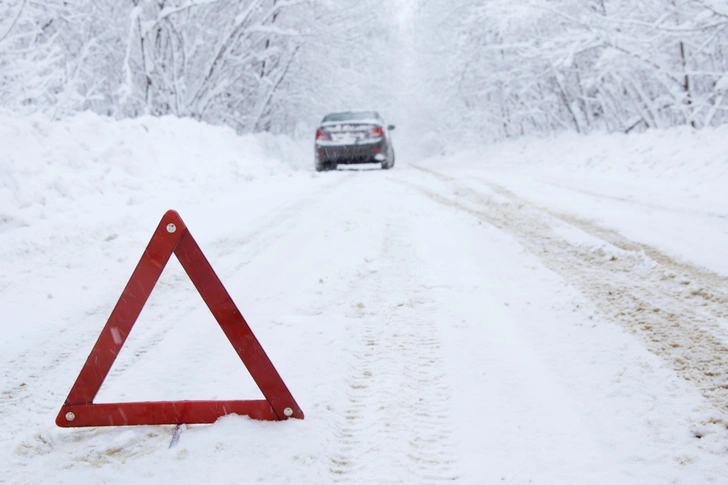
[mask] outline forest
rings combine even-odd
[[[688,124],[696,129],[728,122],[728,0],[489,0],[61,0],[0,0],[0,110],[18,114],[41,113],[55,120],[86,110],[120,119],[144,115],[189,117],[213,124],[229,125],[240,133],[265,131],[307,137],[312,125],[327,111],[360,108],[375,109],[418,133],[467,143],[479,143],[524,135],[558,132],[630,132]]]

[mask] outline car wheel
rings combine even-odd
[[[325,171],[334,170],[338,167],[336,163],[324,163],[316,162],[315,167],[316,171],[318,172]]]

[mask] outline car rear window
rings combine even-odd
[[[356,112],[334,113],[326,115],[323,119],[322,122],[339,121],[366,120],[378,119],[380,118],[377,112],[370,111],[368,112]]]

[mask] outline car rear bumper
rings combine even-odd
[[[352,164],[361,163],[379,163],[381,159],[386,155],[386,142],[383,138],[381,142],[351,145],[315,145],[315,154],[318,161],[322,163]]]

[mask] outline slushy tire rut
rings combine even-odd
[[[480,178],[481,189],[435,171],[418,167],[444,184],[446,190],[434,192],[430,189],[406,182],[437,202],[471,214],[513,235],[530,252],[538,256],[546,266],[577,287],[606,316],[640,338],[651,352],[668,362],[681,377],[694,383],[719,412],[714,420],[728,425],[728,278],[682,261],[678,261],[652,247],[629,240],[616,232],[570,216],[556,213],[535,205],[496,184]],[[582,244],[563,236],[565,226],[575,227],[599,240],[602,244]]]

